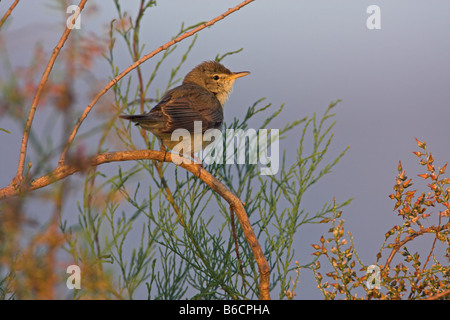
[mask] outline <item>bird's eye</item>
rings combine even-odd
[[[214,80],[218,80],[219,78],[218,74],[217,76],[216,74],[213,78]]]

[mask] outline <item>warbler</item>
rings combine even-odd
[[[134,122],[142,128],[151,132],[160,140],[163,150],[167,147],[171,149],[180,142],[178,139],[172,139],[172,133],[177,129],[186,129],[191,135],[191,152],[192,154],[201,150],[211,143],[211,141],[204,141],[200,144],[194,144],[194,121],[201,121],[201,133],[203,134],[209,129],[217,129],[221,130],[224,118],[223,107],[228,98],[236,79],[251,74],[247,71],[239,72],[232,72],[221,64],[215,61],[205,61],[194,68],[186,75],[181,85],[170,90],[165,93],[159,103],[151,109],[148,113],[137,115],[120,115],[121,118]]]

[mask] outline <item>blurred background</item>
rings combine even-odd
[[[306,210],[317,211],[317,204],[331,201],[334,196],[339,203],[354,197],[353,203],[343,209],[346,230],[352,232],[361,259],[368,264],[375,262],[375,256],[383,241],[385,232],[401,220],[393,210],[395,202],[387,196],[392,193],[399,160],[417,188],[422,191],[426,185],[416,174],[425,172],[412,152],[418,150],[415,138],[426,142],[437,166],[442,167],[450,158],[450,18],[450,2],[445,0],[351,1],[257,0],[209,28],[201,31],[191,52],[178,73],[182,77],[197,64],[221,54],[243,48],[242,52],[227,57],[221,62],[233,71],[251,71],[251,75],[237,81],[232,94],[225,107],[225,120],[229,122],[245,115],[247,108],[260,98],[265,97],[264,103],[272,103],[274,110],[284,103],[286,108],[272,124],[272,128],[313,114],[322,115],[331,101],[342,100],[335,108],[334,138],[328,154],[331,160],[349,146],[349,150],[339,164],[305,196],[303,205]],[[0,56],[0,78],[4,84],[11,70],[29,65],[35,54],[35,44],[39,44],[45,53],[38,74],[40,76],[51,52],[60,37],[69,14],[54,5],[54,0],[20,1],[0,34],[0,47],[8,56]],[[187,26],[212,19],[241,1],[167,0],[157,2],[157,6],[148,10],[142,20],[141,44],[145,44],[144,55],[165,43],[178,33],[182,22]],[[0,174],[0,187],[7,186],[15,175],[24,125],[0,113],[0,126],[11,133],[0,132],[1,159]],[[81,29],[71,32],[106,37],[112,19],[116,18],[116,10],[110,1],[90,0],[81,21]],[[100,87],[92,88],[89,77],[104,85],[111,74],[107,61],[99,55],[87,68],[90,73],[76,83],[76,115],[91,101],[90,91]],[[309,225],[297,234],[295,258],[300,262],[310,260],[313,250],[310,245],[317,242],[327,228],[321,225]],[[190,42],[188,38],[161,66],[158,76],[148,91],[154,99],[164,91],[171,68],[176,64]],[[52,111],[43,107],[38,109],[34,123],[35,136],[50,129],[63,137],[67,126],[56,115],[50,124],[45,120]],[[322,298],[311,272],[303,270],[296,293],[296,299]],[[365,10],[374,3],[381,9],[381,30],[369,30],[365,24],[370,15]],[[299,136],[289,134],[280,144],[280,150],[287,149],[287,156],[295,156]],[[138,10],[139,0],[122,1],[122,10],[133,14]],[[123,70],[132,63],[127,53],[121,58],[120,52],[114,57]],[[158,56],[143,64],[143,71],[152,70],[158,60]],[[0,4],[1,17],[13,1],[3,0]],[[38,220],[41,215],[47,218],[44,203],[41,210],[35,209],[33,214]],[[80,131],[85,132],[99,123],[86,122]],[[24,106],[24,120],[32,102],[27,100]],[[77,212],[75,208],[65,207],[68,216]],[[419,244],[429,249],[433,239],[428,242]],[[94,152],[86,142],[86,153]]]

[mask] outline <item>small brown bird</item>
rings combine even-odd
[[[147,113],[139,115],[121,115],[120,117],[134,122],[142,127],[143,129],[151,131],[161,141],[162,145],[171,149],[180,142],[171,140],[173,131],[177,129],[186,129],[191,135],[191,150],[192,154],[201,150],[211,143],[210,141],[203,141],[201,148],[194,149],[194,121],[201,121],[202,125],[202,134],[209,129],[217,129],[221,130],[223,121],[223,107],[231,91],[235,80],[240,77],[247,76],[250,72],[246,71],[242,72],[232,72],[221,64],[214,61],[206,61],[197,66],[188,73],[184,79],[182,85],[172,89],[165,93],[160,102]]]

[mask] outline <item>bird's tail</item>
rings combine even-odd
[[[156,126],[157,128],[160,124],[160,120],[159,122],[158,119],[155,119],[147,114],[141,114],[137,115],[120,115],[119,117],[123,119],[129,120],[133,122],[137,125],[139,125],[145,129],[150,131]]]
[[[151,124],[154,122],[148,115],[144,114],[139,114],[141,115],[120,115],[119,117],[123,119],[129,120],[133,122],[137,125],[141,125],[142,123]]]
[[[138,122],[143,119],[145,115],[120,115],[119,117],[123,119],[129,120],[133,122]]]

